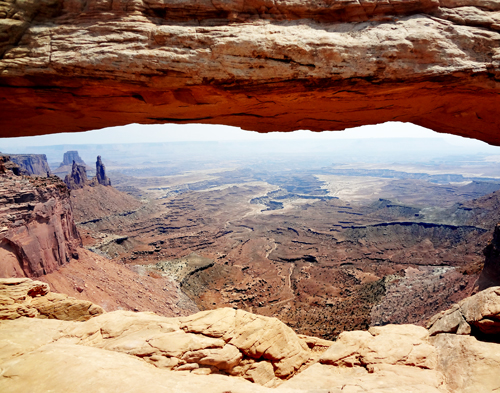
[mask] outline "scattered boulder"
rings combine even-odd
[[[499,340],[500,330],[500,287],[491,287],[477,294],[463,300],[449,309],[438,314],[431,318],[427,326],[431,335],[433,336],[440,333],[454,333],[460,335],[472,335],[493,340]]]
[[[75,299],[63,294],[50,293],[50,289],[48,284],[26,278],[2,278],[0,281],[0,319],[16,319],[22,317],[53,319],[72,321],[84,321],[89,319],[94,316],[102,314],[105,311],[100,307],[88,301],[84,301]]]

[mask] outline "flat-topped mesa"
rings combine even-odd
[[[43,176],[46,177],[51,175],[51,171],[45,154],[11,154],[10,156],[11,160],[19,166],[23,170],[28,174],[31,175]]]
[[[412,122],[438,131],[476,138],[500,146],[500,118],[496,115],[500,102],[500,6],[498,1],[482,0],[335,1],[279,0],[273,2],[202,0],[159,1],[155,0],[112,1],[55,0],[48,2],[17,2],[4,5],[6,17],[0,29],[5,38],[0,45],[0,95],[6,98],[0,123],[3,137],[93,129],[132,123],[202,123],[231,125],[262,132],[304,129],[335,130],[388,121]]]
[[[73,161],[71,173],[65,176],[64,182],[70,190],[78,189],[90,184],[89,180],[88,180],[85,166],[77,164],[76,161]]]
[[[63,160],[60,165],[60,166],[73,165],[74,163],[85,166],[86,165],[85,163],[79,155],[78,151],[66,151],[63,156]]]

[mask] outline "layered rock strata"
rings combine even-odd
[[[54,0],[49,2],[25,2],[5,3],[1,8],[3,41],[0,47],[0,93],[4,98],[0,128],[3,136],[12,136],[93,129],[131,123],[198,123],[225,124],[263,132],[278,130],[287,131],[299,129],[334,130],[388,121],[412,122],[438,131],[477,138],[492,144],[500,144],[498,115],[500,62],[500,8],[496,1],[416,0],[397,2],[378,0],[367,2],[318,2],[302,0],[268,2],[246,1],[117,1]]]
[[[0,174],[0,261],[0,277],[37,277],[51,272],[78,256],[77,248],[81,245],[81,240],[73,219],[68,189],[57,177],[41,178],[34,178],[16,175]]]
[[[140,393],[147,384],[148,390],[160,392],[222,392],[274,392],[278,393],[367,391],[380,393],[401,391],[429,393],[493,391],[499,387],[500,344],[480,341],[474,337],[441,332],[431,337],[427,329],[412,325],[389,325],[364,331],[343,332],[335,343],[298,335],[276,319],[264,317],[233,309],[219,309],[179,318],[164,318],[151,313],[110,312],[83,322],[21,318],[0,322],[1,368],[0,389],[11,392],[32,391],[65,392],[71,381],[74,392],[123,390]],[[478,296],[469,299],[471,308],[482,308],[484,299]],[[0,296],[15,298],[20,290],[13,285],[15,294],[0,290]],[[489,298],[490,306],[500,307],[500,296]],[[25,281],[22,286],[39,288],[36,283]],[[0,301],[0,315],[6,308]]]

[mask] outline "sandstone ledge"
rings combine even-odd
[[[80,300],[70,297],[64,294],[51,293],[48,284],[39,281],[35,281],[25,278],[2,278],[0,281],[0,319],[16,319],[21,317],[53,319],[73,321],[84,321],[89,319],[104,312],[102,308],[88,301]]]
[[[343,332],[335,343],[299,336],[275,318],[268,318],[233,309],[221,309],[198,313],[188,317],[168,318],[149,313],[117,311],[100,315],[83,322],[42,319],[19,318],[0,322],[0,366],[0,390],[12,392],[66,391],[69,385],[74,392],[86,392],[90,390],[140,392],[147,386],[151,392],[278,392],[380,392],[485,392],[499,388],[500,344],[478,341],[475,337],[441,333],[431,338],[426,328],[410,325],[390,325],[372,328],[368,331]],[[17,287],[6,283],[3,293],[12,299],[21,299],[25,293],[43,293],[49,288],[27,279],[20,279]],[[481,297],[476,296],[474,301],[479,310]],[[309,347],[323,347],[313,351]]]

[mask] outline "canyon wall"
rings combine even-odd
[[[0,277],[36,277],[53,272],[71,260],[78,258],[77,248],[81,245],[81,240],[73,219],[68,190],[64,183],[56,177],[42,178],[33,178],[6,173],[0,175],[0,261]]]
[[[50,176],[51,172],[47,159],[46,154],[11,154],[10,157],[12,161],[16,164],[29,175]]]
[[[497,1],[479,0],[341,1],[282,0],[270,1],[191,1],[123,0],[117,1],[48,0],[4,3],[0,6],[0,94],[3,98],[0,125],[3,137],[86,130],[132,123],[194,123],[227,124],[261,132],[303,129],[334,130],[389,121],[411,122],[437,131],[472,137],[500,146],[498,108],[500,104],[500,6]]]

